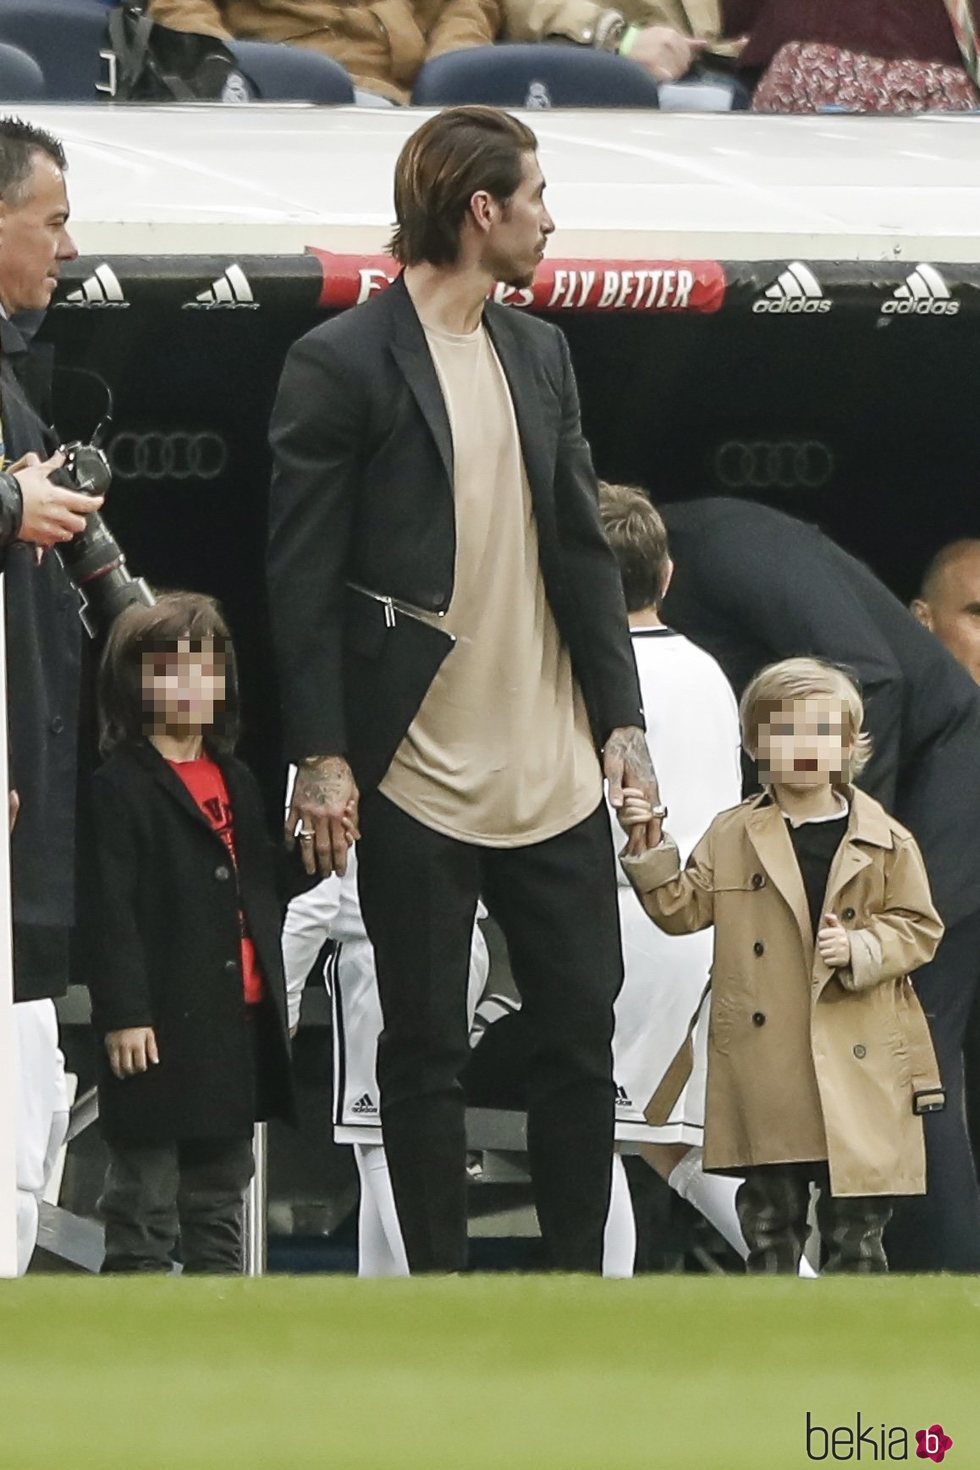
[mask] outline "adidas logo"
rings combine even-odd
[[[616,1086],[615,1107],[632,1107],[632,1102],[626,1091],[622,1086],[617,1084]]]
[[[117,277],[108,264],[102,262],[83,283],[81,287],[70,292],[64,300],[54,304],[58,307],[106,309],[124,309],[129,307]]]
[[[752,312],[758,314],[824,314],[831,310],[832,303],[824,297],[820,284],[809,267],[800,262],[793,262],[778,276],[776,280],[765,292],[763,298],[753,303]]]
[[[351,1106],[351,1111],[354,1115],[363,1116],[370,1115],[377,1116],[379,1110],[368,1094],[364,1094]]]
[[[259,304],[255,301],[248,279],[238,263],[230,265],[206,290],[199,293],[194,300],[183,303],[183,309],[210,310],[258,309]]]
[[[941,273],[932,265],[920,263],[908,275],[905,282],[896,288],[891,298],[882,304],[880,315],[953,316],[959,313],[960,303],[952,299],[949,289]]]

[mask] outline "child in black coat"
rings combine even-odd
[[[91,982],[94,1024],[103,1043],[99,1114],[110,1158],[101,1205],[106,1225],[105,1272],[169,1272],[176,1243],[186,1272],[234,1272],[241,1269],[244,1192],[253,1172],[252,1135],[256,1119],[293,1116],[275,851],[267,834],[259,792],[250,771],[231,755],[238,721],[234,656],[225,621],[213,600],[193,593],[168,593],[152,608],[133,605],[120,614],[110,632],[100,670],[101,745],[108,758],[94,778],[98,896],[91,915],[97,959]]]

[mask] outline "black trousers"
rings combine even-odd
[[[980,1191],[968,1128],[964,1090],[964,1042],[980,975],[980,912],[962,921],[946,934],[933,961],[913,975],[913,984],[928,1018],[947,1101],[945,1111],[924,1116],[927,1169],[927,1195],[898,1199],[885,1241],[892,1270],[980,1272]]]
[[[749,1251],[746,1263],[747,1272],[797,1274],[807,1235],[807,1219],[811,1182],[820,1188],[816,1211],[819,1233],[827,1252],[822,1271],[870,1274],[886,1273],[888,1266],[882,1243],[883,1231],[892,1213],[891,1197],[836,1197],[831,1194],[827,1164],[823,1162],[757,1166],[747,1169],[736,1195],[736,1211]]]
[[[410,1266],[413,1271],[459,1271],[466,1263],[464,1095],[459,1078],[469,1058],[466,994],[472,927],[480,895],[503,931],[532,1044],[528,1094],[528,1146],[540,1227],[551,1264],[558,1270],[599,1272],[610,1187],[614,1113],[611,1048],[613,1005],[623,978],[613,848],[605,805],[569,831],[541,843],[510,849],[481,848],[440,835],[414,820],[376,791],[362,801],[358,877],[363,918],[375,951],[384,1023],[378,1054],[381,1112],[392,1183]]]
[[[109,1163],[99,1208],[104,1220],[106,1248],[103,1273],[167,1273],[172,1269],[174,1247],[179,1243],[184,1273],[239,1273],[242,1267],[244,1193],[253,1174],[252,1140],[237,1139],[193,1140],[155,1145],[109,1145]]]

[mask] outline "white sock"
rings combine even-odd
[[[358,1277],[407,1276],[409,1271],[392,1189],[387,1158],[382,1144],[354,1144],[353,1150],[360,1181],[359,1236],[359,1252]]]
[[[703,1169],[703,1150],[695,1145],[671,1171],[667,1182],[683,1198],[693,1205],[714,1227],[744,1260],[749,1253],[739,1222],[735,1206],[735,1197],[741,1180],[719,1175],[707,1175]]]
[[[616,1152],[613,1157],[612,1180],[609,1207],[604,1235],[603,1276],[615,1278],[631,1278],[634,1273],[636,1250],[636,1228],[631,1196],[622,1157]]]

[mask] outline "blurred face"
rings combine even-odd
[[[548,237],[555,229],[554,223],[544,203],[545,182],[535,154],[529,151],[522,156],[522,179],[512,198],[503,204],[486,194],[475,196],[476,213],[484,228],[484,237],[481,264],[495,280],[513,287],[529,286],[545,252]]]
[[[846,718],[842,702],[824,696],[813,696],[802,699],[786,701],[760,724],[757,761],[761,780],[775,784],[798,787],[812,787],[839,780],[846,771],[850,753],[850,746],[845,744]]]
[[[939,586],[928,601],[917,599],[912,605],[913,613],[940,641],[963,666],[974,680],[980,685],[980,547],[964,554],[944,570]]]
[[[31,176],[11,201],[0,201],[0,300],[8,315],[27,310],[46,310],[58,280],[61,263],[76,258],[78,251],[67,229],[69,210],[64,176],[51,158],[39,151],[34,153]]]
[[[142,682],[145,718],[147,723],[144,733],[181,737],[207,731],[224,708],[226,684],[225,652],[213,639],[181,638],[144,652],[142,662]]]

